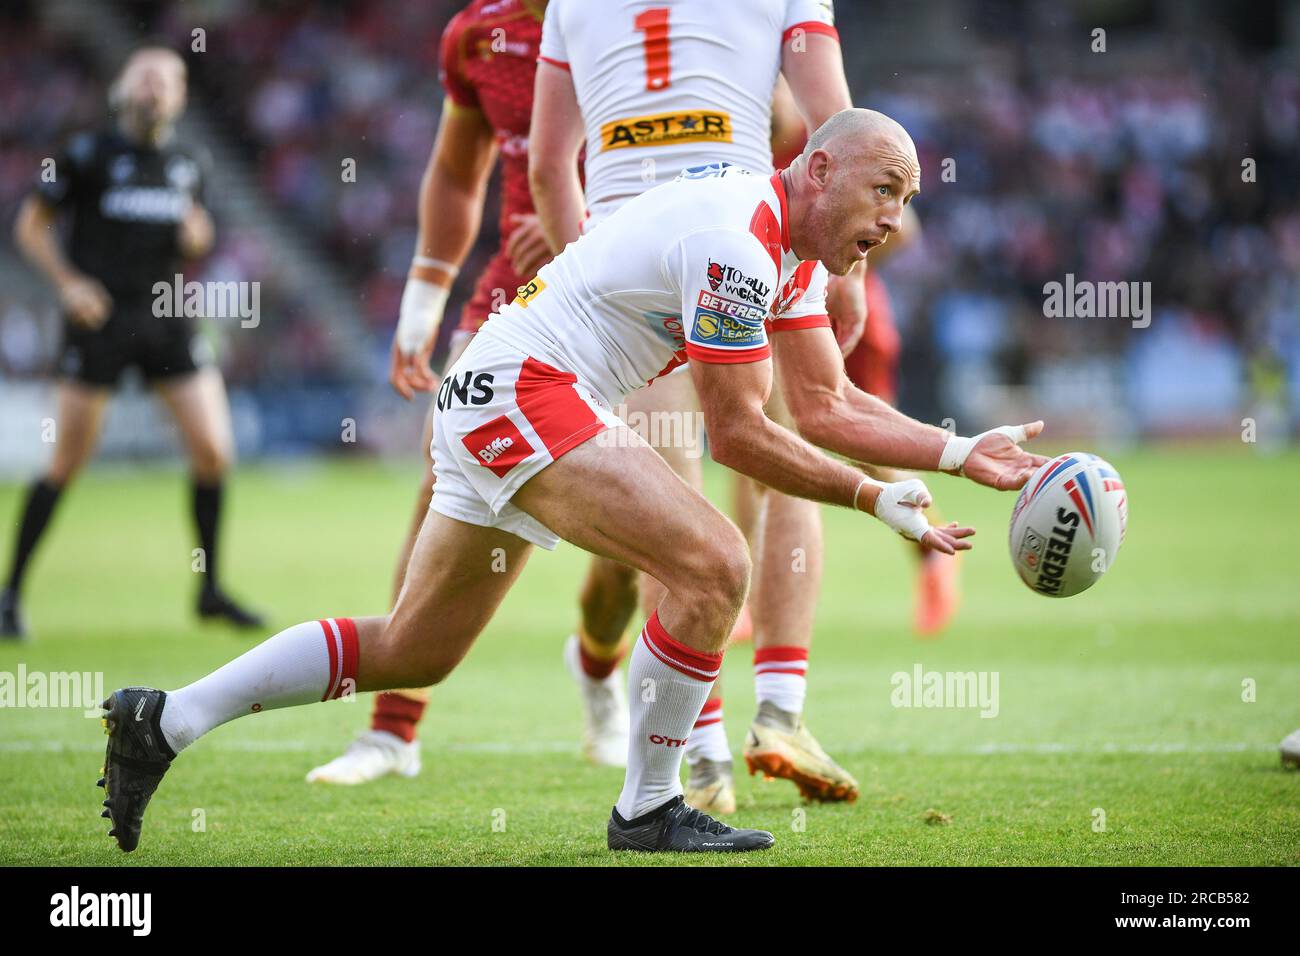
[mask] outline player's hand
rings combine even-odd
[[[431,370],[429,364],[437,335],[430,337],[416,352],[408,355],[401,350],[395,338],[392,344],[389,381],[393,388],[405,399],[410,400],[416,392],[433,392],[438,387],[438,380]]]
[[[1044,424],[1041,420],[1019,426],[1004,426],[977,435],[961,470],[970,479],[997,490],[1016,490],[1022,487],[1037,469],[1047,462],[1048,458],[1025,451],[1019,447],[1019,443],[1034,438],[1042,432]]]
[[[193,203],[179,224],[178,239],[181,252],[187,258],[198,258],[206,254],[212,247],[214,239],[214,226],[210,215],[205,208],[197,203]]]
[[[902,481],[880,485],[873,511],[876,517],[904,537],[920,543],[923,548],[952,554],[959,550],[970,550],[973,544],[964,540],[975,533],[974,529],[960,526],[955,522],[943,527],[930,526],[922,512],[932,504],[932,497],[921,479],[909,479]]]
[[[517,224],[506,242],[506,252],[516,275],[525,278],[535,275],[538,270],[553,257],[541,225],[539,217],[535,214],[514,214],[511,218]]]
[[[864,283],[866,264],[864,263],[861,270],[855,268],[844,276],[831,276],[827,287],[827,307],[833,331],[843,356],[849,355],[858,344],[865,330],[868,313]]]
[[[63,308],[71,320],[81,327],[93,330],[101,327],[108,317],[112,308],[112,298],[103,285],[97,280],[88,276],[77,274],[66,279],[58,286],[58,293]]]

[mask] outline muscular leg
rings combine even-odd
[[[769,490],[761,496],[762,521],[756,549],[756,578],[753,601],[755,614],[755,647],[757,651],[780,646],[807,649],[811,646],[816,606],[820,591],[823,547],[820,508],[816,503]],[[777,388],[766,410],[774,420],[790,428],[791,422]]]
[[[527,483],[514,498],[514,503],[568,540],[600,556],[640,569],[660,582],[666,591],[634,648],[628,670],[631,711],[627,777],[616,809],[623,819],[632,820],[664,805],[682,791],[678,775],[684,744],[704,704],[721,663],[721,651],[747,593],[750,565],[743,536],[726,518],[680,478],[654,450],[633,435],[628,448],[602,447],[595,441],[588,442]]]
[[[62,491],[92,455],[98,438],[109,393],[108,389],[71,382],[63,382],[58,385],[53,456],[46,473],[30,485],[15,540],[6,585],[0,596],[0,637],[22,637],[24,629],[19,612],[19,594],[30,559],[49,522]]]
[[[657,450],[675,473],[697,491],[703,487],[699,457],[701,437],[696,426],[697,401],[688,374],[669,375],[628,396],[625,401],[629,426]],[[581,619],[579,636],[587,653],[601,660],[621,657],[621,642],[628,623],[636,609],[639,582],[642,607],[647,612],[657,606],[663,594],[663,585],[651,576],[637,574],[625,564],[595,556],[590,563],[580,596]]]
[[[326,619],[289,628],[199,681],[172,693],[128,689],[115,692],[109,702],[110,749],[105,784],[110,793],[109,809],[123,849],[134,848],[145,806],[172,755],[214,727],[242,715],[341,696],[349,692],[436,683],[445,678],[466,653],[522,570],[531,545],[510,534],[463,523],[430,511],[418,537],[396,607],[387,617]],[[669,813],[679,792],[680,749],[721,663],[720,651],[748,588],[750,565],[743,538],[731,523],[677,477],[651,448],[634,440],[628,448],[602,447],[593,437],[523,484],[512,502],[577,545],[656,576],[668,590],[636,648],[629,672],[639,691],[632,705],[633,740],[621,806],[630,822],[657,807]],[[157,721],[162,743],[134,729],[142,720],[147,728]]]
[[[617,668],[626,651],[623,635],[636,610],[639,590],[643,611],[647,617],[663,598],[664,586],[660,581],[621,562],[593,556],[580,592],[581,621],[563,649],[566,665],[582,693],[584,705],[583,751],[587,758],[600,765],[624,766],[627,750],[626,708]],[[699,460],[703,437],[698,426],[697,404],[688,374],[669,375],[627,397],[624,412],[631,430],[653,445],[675,473],[698,491],[701,481]]]
[[[521,571],[531,546],[513,534],[463,523],[430,511],[417,538],[404,585],[395,608],[386,616],[306,622],[287,629],[206,677],[168,695],[161,726],[168,743],[178,751],[215,726],[242,715],[364,691],[440,683],[465,655]],[[504,550],[507,571],[499,572],[494,568],[495,549]]]
[[[342,755],[309,771],[306,781],[347,785],[366,783],[390,773],[408,777],[417,775],[421,770],[420,749],[416,740],[418,727],[431,696],[428,687],[405,687],[376,694],[373,702],[369,729],[358,737]],[[407,531],[403,538],[394,570],[390,607],[396,606],[419,534],[428,513],[435,480],[431,450],[436,403],[431,395],[425,417],[421,439],[422,473]],[[472,333],[458,329],[453,336],[445,368],[450,368],[459,358],[472,339]]]
[[[833,762],[803,725],[806,673],[823,566],[823,545],[820,509],[817,504],[768,490],[764,495],[756,550],[757,572],[753,601],[755,625],[755,689],[758,709],[746,741],[745,758],[751,773],[761,770],[767,775],[792,779],[807,798],[826,800],[853,800],[859,791],[854,777]],[[777,388],[767,410],[773,419],[789,427],[790,421]]]

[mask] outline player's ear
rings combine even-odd
[[[826,150],[816,149],[808,156],[808,174],[819,190],[825,189],[829,182],[831,163],[831,156]]]

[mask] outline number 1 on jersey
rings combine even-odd
[[[645,10],[636,16],[634,23],[636,30],[645,34],[643,44],[646,67],[646,90],[657,91],[669,86],[670,81],[671,63],[669,42],[669,8],[659,7]]]

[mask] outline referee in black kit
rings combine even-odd
[[[172,281],[184,259],[206,255],[213,243],[213,222],[200,201],[205,171],[200,156],[175,141],[174,124],[186,105],[186,70],[183,60],[170,49],[150,46],[134,50],[109,91],[112,122],[102,130],[75,135],[55,164],[52,182],[42,182],[21,207],[13,230],[17,247],[56,289],[65,317],[53,459],[44,475],[31,485],[18,528],[8,575],[0,595],[0,638],[23,638],[26,632],[19,600],[25,569],[63,491],[93,452],[110,394],[124,369],[135,365],[161,398],[184,436],[192,469],[194,517],[205,561],[197,614],[246,627],[261,626],[260,619],[228,598],[217,584],[217,541],[223,482],[233,451],[232,425],[223,380],[187,317],[155,317],[153,284]],[[55,226],[60,213],[67,214],[68,230],[66,252]]]

